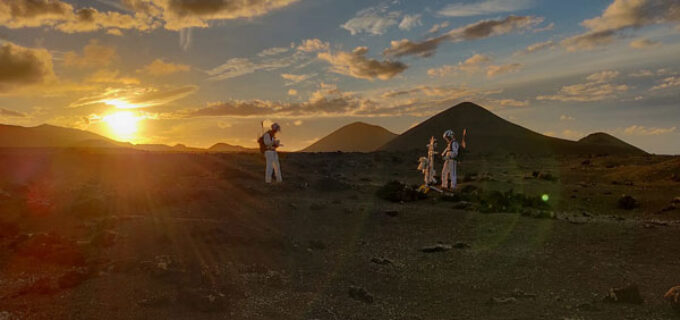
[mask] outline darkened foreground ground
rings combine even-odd
[[[376,191],[391,179],[413,184],[421,182],[413,155],[382,154],[283,154],[284,186],[263,186],[263,161],[258,155],[130,153],[98,153],[79,150],[45,151],[0,150],[0,319],[488,319],[674,319],[679,317],[662,297],[670,287],[680,284],[680,204],[672,201],[680,195],[680,159],[668,157],[535,159],[508,157],[493,159],[469,159],[459,166],[465,194],[446,198],[433,194],[417,202],[393,203],[375,197]],[[514,194],[532,197],[547,194],[549,207],[509,209],[489,200],[494,190],[506,192],[512,188]],[[642,303],[603,303],[610,288],[622,287],[637,284]],[[624,193],[633,198],[619,201]]]

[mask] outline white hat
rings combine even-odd
[[[454,136],[454,132],[452,130],[448,130],[444,132],[443,137],[446,138],[453,138]]]

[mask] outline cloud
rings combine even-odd
[[[515,56],[532,54],[533,53],[545,50],[553,49],[555,47],[555,43],[551,40],[548,40],[550,41],[535,43],[528,46],[524,50],[518,51],[514,53]]]
[[[366,33],[374,35],[380,35],[385,33],[387,29],[399,23],[399,19],[401,15],[400,12],[394,11],[388,12],[389,6],[385,5],[384,6],[372,7],[359,11],[356,15],[341,26],[345,30],[349,31],[351,35],[356,35],[362,33]]]
[[[315,38],[316,39],[307,39],[303,41],[302,42],[297,48],[298,51],[308,52],[312,52],[325,51],[329,50],[330,46],[329,42],[324,42],[320,40]]]
[[[251,18],[264,15],[276,10],[285,8],[299,1],[297,0],[211,0],[207,1],[185,0],[134,0],[127,1],[128,5],[139,12],[148,13],[159,15],[165,22],[165,28],[171,30],[178,30],[190,27],[199,27],[203,28],[208,27],[211,21],[228,20],[243,18]]]
[[[119,70],[112,70],[102,69],[93,74],[86,79],[86,82],[91,83],[98,83],[113,84],[111,83],[126,85],[136,85],[140,84],[140,80],[136,78],[128,77],[119,77]]]
[[[0,0],[0,24],[9,28],[42,27],[49,27],[68,33],[97,31],[103,29],[133,29],[143,31],[149,31],[163,26],[167,29],[176,31],[187,28],[196,27],[208,27],[211,21],[228,20],[261,16],[296,3],[299,0],[208,0],[204,1],[188,0],[122,0],[120,8],[132,11],[132,15],[114,11],[103,12],[90,7],[82,8],[75,8],[70,4],[60,0]]]
[[[618,77],[620,73],[618,71],[612,70],[605,70],[590,75],[586,77],[586,80],[597,83],[606,82],[614,79]]]
[[[0,108],[0,117],[25,117],[27,116],[23,113],[18,112],[3,108]]]
[[[232,58],[223,64],[206,72],[211,76],[210,80],[223,80],[238,77],[258,71],[263,70],[267,70],[269,71],[286,67],[291,65],[293,62],[288,59],[281,59],[267,60],[260,62],[254,62],[247,58]]]
[[[387,80],[392,78],[406,70],[408,66],[401,62],[388,60],[380,61],[366,57],[368,50],[366,47],[357,47],[351,52],[340,51],[334,54],[330,52],[323,52],[318,54],[318,58],[329,62],[332,66],[331,70],[336,73],[346,75],[357,78],[371,80],[376,79]]]
[[[273,56],[288,52],[291,49],[288,47],[272,47],[274,48],[270,48],[263,50],[257,54],[260,58],[261,57]]]
[[[476,54],[465,60],[460,62],[456,65],[445,65],[441,67],[437,68],[433,68],[428,70],[428,75],[435,77],[443,77],[458,71],[464,71],[470,73],[477,72],[480,68],[480,66],[492,60],[490,56],[483,54]]]
[[[615,98],[619,94],[626,92],[631,88],[624,84],[614,84],[607,82],[618,76],[618,72],[614,71],[603,71],[589,75],[586,79],[588,82],[573,85],[563,86],[556,95],[542,95],[537,97],[537,100],[565,101],[584,102],[589,102],[598,101]]]
[[[560,116],[560,120],[563,121],[571,121],[575,120],[575,118],[571,116],[567,115],[564,115],[564,114]]]
[[[671,133],[675,132],[677,128],[675,126],[668,128],[662,128],[652,127],[648,128],[643,126],[633,125],[624,129],[623,128],[623,133],[630,136],[647,136],[662,135]]]
[[[93,8],[75,8],[70,4],[60,0],[1,0],[0,5],[0,25],[13,29],[32,27],[48,27],[68,33],[96,31],[102,29],[134,29],[146,31],[156,27],[150,17],[139,15],[130,15],[112,11],[106,12],[101,12]]]
[[[589,30],[585,33],[581,34],[566,39],[562,41],[562,45],[571,51],[582,50],[590,50],[600,46],[609,44],[613,42],[620,31],[633,28],[639,28],[650,25],[669,23],[677,24],[680,23],[680,3],[676,1],[660,0],[614,0],[605,10],[600,16],[583,21],[581,24]]]
[[[153,76],[165,76],[176,73],[181,72],[186,72],[192,69],[187,65],[171,63],[172,62],[166,62],[161,59],[156,59],[150,64],[145,66],[141,69],[137,70],[138,73],[144,73]]]
[[[72,51],[66,53],[63,58],[63,64],[68,67],[83,68],[106,67],[119,58],[116,48],[99,44],[98,40],[93,39],[84,47],[82,55]]]
[[[486,73],[487,77],[493,77],[504,74],[514,72],[516,72],[522,69],[524,65],[517,63],[509,63],[511,64],[497,65],[491,65],[487,67],[487,71]]]
[[[114,106],[118,108],[145,108],[157,106],[169,103],[180,99],[195,93],[199,88],[195,86],[188,86],[164,88],[144,87],[130,87],[123,88],[108,88],[105,92],[81,98],[69,105],[70,108],[75,108],[98,104],[106,104]]]
[[[680,77],[672,76],[673,77],[668,77],[660,81],[660,84],[659,84],[655,86],[650,89],[652,91],[660,90],[669,88],[678,87],[680,86]]]
[[[655,41],[649,39],[643,38],[639,38],[641,39],[636,39],[630,42],[629,44],[631,48],[638,49],[644,49],[660,47],[661,46],[661,42]]]
[[[448,21],[444,21],[444,22],[437,24],[433,25],[428,31],[429,34],[432,34],[437,33],[443,29],[448,28],[450,24],[449,23]]]
[[[493,20],[483,20],[450,31],[442,35],[419,42],[415,42],[405,39],[391,42],[391,47],[384,50],[384,55],[398,57],[412,55],[422,57],[430,57],[435,53],[441,43],[446,42],[456,42],[480,39],[509,33],[515,31],[528,29],[542,22],[544,18],[528,16],[509,16],[503,19]]]
[[[56,78],[53,70],[52,57],[50,53],[44,49],[36,49],[19,46],[9,42],[6,42],[0,46],[0,92],[6,92],[17,87],[21,87],[29,85],[42,84],[48,81]]]
[[[293,85],[304,81],[316,76],[318,74],[302,74],[298,75],[294,74],[287,74],[283,73],[285,74],[281,74],[281,77],[286,80],[288,80],[289,81],[285,84],[288,86],[289,85]]]
[[[415,14],[413,15],[404,15],[404,16],[398,27],[399,29],[404,30],[410,30],[415,27],[422,26],[422,22],[421,21],[422,15],[420,14]]]
[[[441,15],[451,17],[464,17],[486,15],[511,12],[527,9],[533,6],[534,1],[530,0],[486,0],[472,3],[461,3],[449,4],[438,12]]]
[[[294,89],[289,89],[288,91],[288,95],[291,96],[296,96],[298,95],[298,91]]]
[[[527,100],[519,101],[521,100],[509,99],[490,99],[489,101],[490,103],[498,105],[502,107],[525,107],[529,106],[529,101]]]

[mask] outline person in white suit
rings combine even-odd
[[[280,141],[276,139],[276,134],[282,129],[278,123],[271,124],[271,130],[267,131],[263,136],[263,141],[265,148],[264,154],[266,161],[265,177],[265,181],[268,185],[272,183],[272,174],[276,175],[276,181],[281,184],[282,180],[282,177],[277,148],[281,147]]]
[[[455,138],[455,133],[451,130],[447,130],[443,135],[444,140],[447,142],[447,146],[443,152],[442,151],[442,155],[444,162],[441,177],[442,182],[440,187],[445,190],[449,189],[450,184],[450,190],[454,190],[456,186],[457,182],[457,173],[456,171],[457,159],[459,151],[459,145]]]

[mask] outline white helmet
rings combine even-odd
[[[444,132],[443,137],[443,138],[447,139],[445,138],[453,138],[454,136],[454,132],[452,130],[448,130]]]

